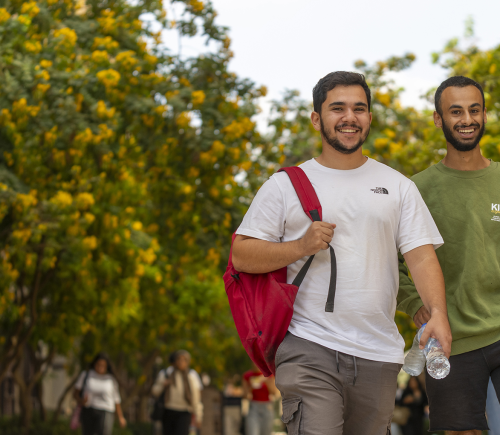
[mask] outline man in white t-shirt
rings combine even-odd
[[[283,419],[291,435],[385,435],[389,432],[397,385],[396,378],[403,362],[404,342],[394,321],[399,280],[398,269],[398,250],[404,255],[422,299],[432,314],[421,340],[424,344],[430,336],[438,338],[448,356],[451,348],[451,333],[447,317],[443,275],[434,251],[444,242],[414,183],[396,171],[363,155],[361,146],[368,136],[372,116],[370,91],[361,73],[335,72],[323,77],[313,89],[314,111],[311,116],[314,128],[321,133],[323,149],[321,155],[300,165],[311,182],[322,205],[323,222],[310,222],[286,173],[274,174],[259,190],[237,233],[233,246],[233,266],[240,271],[250,273],[266,273],[287,266],[287,282],[291,283],[309,256],[316,255],[298,292],[288,333],[276,353],[276,384],[283,396]],[[333,312],[325,312],[331,269],[329,245],[335,249],[337,264],[337,283]]]

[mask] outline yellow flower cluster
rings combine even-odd
[[[193,9],[196,12],[200,12],[204,9],[204,5],[205,6],[203,2],[199,0],[190,0],[189,3],[189,4]]]
[[[8,20],[11,16],[9,12],[4,8],[0,8],[0,24],[2,24]]]
[[[56,29],[54,33],[55,38],[61,38],[61,40],[56,47],[60,49],[70,50],[74,47],[76,43],[78,38],[76,32],[72,29],[65,27],[66,28]]]
[[[50,84],[46,84],[39,83],[36,87],[36,91],[38,91],[42,94],[46,93],[49,88],[50,90],[51,85]]]
[[[21,13],[23,14],[27,14],[32,18],[36,16],[40,11],[40,9],[34,1],[30,1],[32,2],[24,2],[21,8]]]
[[[183,112],[177,117],[176,122],[176,124],[181,128],[187,128],[189,125],[191,120],[191,116],[189,112]]]
[[[17,21],[21,24],[25,26],[30,26],[32,20],[31,19],[28,15],[19,15],[17,19]]]
[[[389,143],[390,139],[388,138],[376,138],[374,142],[374,146],[377,150],[381,150],[385,148]]]
[[[97,127],[99,127],[99,134],[95,135],[94,134],[93,140],[94,144],[98,144],[102,142],[103,141],[107,141],[113,138],[115,134],[113,130],[109,129],[107,125],[105,124],[101,124]]]
[[[104,10],[102,13],[103,17],[99,18],[97,18],[97,20],[102,29],[103,33],[112,33],[116,28],[116,20],[114,17],[115,14],[114,11],[108,10]]]
[[[138,60],[134,57],[135,53],[133,51],[129,50],[130,51],[125,51],[118,54],[117,55],[115,59],[124,69],[130,69],[134,67],[138,62]]]
[[[96,50],[92,52],[91,58],[94,62],[99,64],[104,63],[108,63],[109,61],[109,56],[107,52],[107,51],[100,50]]]
[[[197,91],[193,91],[191,95],[193,107],[194,106],[196,107],[202,105],[205,100],[206,96],[204,92],[201,90]]]
[[[36,205],[37,204],[36,191],[32,191],[28,194],[17,194],[16,198],[18,202],[24,210]]]
[[[97,78],[104,84],[106,88],[110,88],[114,87],[119,83],[121,76],[119,72],[113,69],[106,69],[108,70],[103,70],[98,72],[97,74]]]
[[[84,247],[90,250],[93,250],[97,248],[97,238],[94,236],[84,237],[82,244],[83,242]]]
[[[73,201],[72,195],[67,192],[62,191],[58,191],[56,195],[52,198],[51,198],[50,202],[62,208],[68,207],[68,206],[72,205]]]
[[[36,41],[30,40],[28,40],[24,42],[24,46],[27,52],[35,54],[38,53],[42,50],[42,46],[40,42],[35,40]]]
[[[103,119],[107,119],[111,118],[115,115],[116,109],[113,107],[109,109],[108,110],[105,103],[102,99],[97,103],[97,107],[96,111],[99,118]]]
[[[27,228],[25,229],[14,230],[12,233],[12,237],[17,240],[21,241],[24,244],[26,244],[30,238],[32,234],[32,231]]]
[[[109,36],[107,36],[102,38],[100,37],[95,37],[94,40],[93,47],[92,47],[94,50],[98,48],[104,48],[109,51],[115,50],[119,47],[119,43]]]
[[[40,62],[40,66],[43,68],[48,68],[52,67],[53,63],[53,62],[48,60],[42,59]]]
[[[376,92],[375,94],[375,98],[382,104],[388,108],[391,102],[391,98],[389,94],[388,93],[384,93]]]
[[[211,150],[214,155],[219,157],[220,156],[224,153],[225,149],[225,145],[220,141],[214,141],[212,145]]]
[[[87,192],[83,192],[81,193],[80,193],[76,196],[75,201],[76,204],[79,209],[86,209],[90,207],[96,203],[92,194]]]
[[[225,135],[227,140],[233,140],[237,139],[241,137],[245,134],[253,129],[255,125],[255,123],[251,121],[247,116],[239,121],[234,121],[229,125],[222,129],[222,131]]]
[[[42,79],[46,81],[49,81],[50,79],[50,75],[46,70],[42,70],[36,74],[35,77],[38,78]]]

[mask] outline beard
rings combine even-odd
[[[324,138],[329,145],[337,151],[343,154],[349,155],[357,151],[362,145],[365,141],[370,131],[370,127],[368,127],[367,133],[363,135],[363,129],[359,125],[351,124],[343,124],[337,127],[342,128],[353,127],[360,130],[362,134],[362,136],[356,145],[351,148],[346,147],[337,137],[333,137],[330,130],[325,128],[321,116],[320,121],[321,133]]]
[[[456,150],[464,152],[473,150],[479,143],[484,133],[485,129],[485,123],[481,126],[477,123],[475,123],[465,127],[464,126],[456,127],[453,129],[449,127],[443,119],[442,128],[446,141],[452,145]],[[476,138],[471,142],[466,142],[461,140],[454,135],[453,130],[457,130],[460,128],[466,128],[469,127],[473,127],[480,128],[479,132]]]

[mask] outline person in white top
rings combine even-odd
[[[82,430],[82,435],[112,435],[114,418],[116,412],[121,427],[126,427],[126,422],[121,407],[121,399],[117,382],[108,356],[103,353],[99,353],[92,362],[88,371],[83,371],[75,384],[74,396],[80,406],[82,406],[81,416]]]
[[[283,420],[292,434],[336,435],[385,435],[389,429],[397,384],[396,377],[403,362],[404,342],[394,322],[398,284],[398,250],[404,255],[422,299],[432,315],[420,343],[425,343],[429,336],[437,337],[448,356],[451,348],[451,333],[447,317],[443,275],[434,251],[444,242],[414,183],[396,171],[362,154],[362,145],[368,135],[372,118],[370,91],[362,74],[335,71],[321,79],[313,90],[314,110],[311,117],[314,128],[322,134],[322,154],[300,165],[311,182],[322,206],[323,221],[311,224],[286,173],[276,173],[259,190],[236,233],[232,257],[234,267],[239,271],[249,273],[266,273],[287,266],[287,282],[291,283],[309,256],[316,255],[298,292],[288,333],[276,352],[276,384],[283,397]],[[325,308],[331,273],[330,244],[335,251],[337,262],[337,284],[333,312],[326,312]]]
[[[162,420],[163,432],[164,435],[188,435],[191,421],[194,413],[196,426],[201,427],[203,412],[203,407],[201,401],[201,391],[199,377],[195,371],[189,369],[191,358],[190,353],[184,350],[179,350],[172,355],[171,360],[174,370],[169,372],[165,370],[160,371],[152,388],[152,395],[158,398],[164,395],[164,408]]]

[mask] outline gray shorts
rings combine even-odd
[[[287,425],[288,435],[390,435],[390,426],[395,403],[395,397],[397,386],[397,376],[401,368],[400,364],[373,361],[344,354],[288,333],[276,353],[276,384],[281,393],[283,401],[283,414],[282,421]]]

